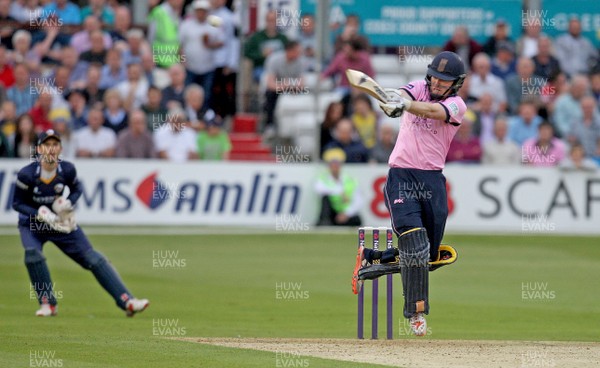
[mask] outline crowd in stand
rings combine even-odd
[[[286,37],[276,10],[266,13],[265,27],[248,36],[244,49],[240,50],[239,22],[225,0],[196,0],[185,6],[184,0],[151,1],[147,28],[132,27],[131,9],[115,0],[91,0],[82,7],[67,0],[0,0],[0,157],[31,157],[38,132],[53,128],[63,136],[64,158],[84,157],[155,158],[177,161],[196,159],[226,160],[232,147],[224,122],[236,112],[236,77],[243,57],[252,62],[253,83],[264,85],[261,110],[266,136],[278,134],[274,113],[279,95],[306,92],[304,76],[317,68],[314,16],[303,13],[295,40]],[[470,37],[466,27],[458,27],[442,49],[460,54],[469,73],[459,94],[470,107],[448,153],[448,161],[497,165],[559,166],[592,169],[600,162],[600,68],[598,51],[582,33],[578,19],[570,20],[567,32],[553,39],[544,34],[539,19],[528,19],[521,37],[512,40],[506,21],[497,21],[494,34],[482,46]],[[351,90],[343,72],[349,67],[377,77],[369,59],[372,51],[367,38],[359,33],[360,19],[352,14],[332,32],[336,35],[320,79],[335,78],[335,90],[344,97],[328,106],[320,131],[321,153],[330,148],[343,148],[347,162],[386,162],[393,147],[398,127],[382,123],[384,115],[374,108],[371,98]]]
[[[184,0],[169,0],[150,8],[147,29],[132,27],[131,8],[111,0],[91,0],[83,7],[66,0],[45,1],[18,0],[13,2],[1,1],[0,7],[0,157],[31,158],[35,153],[36,135],[51,128],[62,134],[63,158],[158,158],[179,162],[193,159],[220,160],[227,158],[232,144],[224,126],[225,119],[235,112],[235,74],[240,61],[233,14],[225,5],[225,0],[197,0],[184,9]]]

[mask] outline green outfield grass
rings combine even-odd
[[[62,359],[63,367],[276,367],[276,353],[223,348],[171,340],[164,337],[251,337],[354,338],[356,333],[356,298],[351,292],[350,277],[355,255],[355,234],[310,233],[292,234],[282,232],[270,234],[188,235],[183,236],[90,235],[95,247],[109,257],[133,293],[151,300],[150,309],[132,319],[126,318],[88,272],[80,268],[52,245],[47,245],[45,251],[60,300],[58,317],[52,318],[35,318],[36,301],[30,299],[28,279],[19,238],[11,235],[0,235],[0,278],[2,282],[2,298],[0,302],[0,367],[30,367],[30,354],[54,354],[54,359]],[[490,339],[600,341],[600,294],[597,286],[600,279],[600,243],[598,238],[547,236],[453,236],[445,238],[459,250],[459,262],[431,274],[431,311],[428,321],[430,333],[426,339]],[[395,338],[409,339],[402,323],[400,277],[395,277]],[[370,365],[331,361],[309,357],[310,367],[366,367]],[[384,336],[385,315],[380,313],[380,336]],[[524,290],[524,286],[540,286],[544,290]],[[382,280],[380,310],[385,306]],[[156,251],[165,256],[169,258],[156,259]],[[365,335],[369,333],[368,316]]]

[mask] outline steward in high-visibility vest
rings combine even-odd
[[[178,29],[181,21],[180,10],[183,0],[169,0],[154,8],[150,13],[148,17],[149,29],[149,38],[151,42],[153,58],[156,65],[163,68],[167,68],[174,64],[180,63]]]
[[[363,202],[358,186],[358,181],[347,175],[341,171],[342,165],[346,158],[344,151],[339,148],[333,148],[324,152],[323,157],[324,161],[328,163],[329,167],[329,171],[320,175],[315,185],[315,191],[322,196],[321,201],[321,209],[317,226],[360,226],[362,221],[359,215]]]

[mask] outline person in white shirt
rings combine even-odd
[[[541,23],[542,21],[539,17],[530,16],[523,19],[524,23],[524,32],[522,36],[517,40],[517,55],[521,57],[531,58],[538,54],[538,42],[541,36],[544,36],[545,34],[541,32]]]
[[[498,77],[494,75],[490,72],[491,68],[491,61],[489,56],[484,53],[477,53],[473,59],[473,73],[471,76],[469,86],[469,96],[479,99],[484,93],[490,93],[494,98],[494,109],[500,112],[506,111],[507,100],[504,82]]]
[[[205,95],[204,91],[202,87],[196,84],[190,84],[185,88],[184,95],[184,109],[189,122],[190,122],[190,126],[196,130],[199,130],[205,127],[204,123],[202,119],[206,109],[202,109],[205,101],[204,95]]]
[[[182,49],[182,53],[185,57],[185,67],[188,75],[186,84],[195,83],[200,85],[206,92],[205,100],[210,101],[211,92],[215,73],[215,50],[223,46],[223,37],[222,30],[216,27],[208,21],[208,16],[211,5],[208,0],[195,0],[192,4],[192,9],[195,11],[193,16],[183,21],[179,29],[179,38]]]
[[[127,67],[127,80],[119,83],[115,87],[120,94],[124,101],[124,106],[126,110],[136,109],[140,109],[142,105],[147,102],[147,95],[149,87],[147,80],[143,77],[140,63],[130,63]]]
[[[588,39],[581,35],[581,24],[578,19],[573,18],[569,20],[568,33],[562,35],[556,38],[554,45],[556,57],[559,61],[561,70],[571,77],[577,74],[588,74],[591,65],[598,56],[598,52],[593,45]]]
[[[184,162],[198,158],[196,140],[197,136],[195,131],[188,126],[188,122],[185,116],[185,112],[181,109],[168,111],[168,122],[155,131],[153,136],[155,148],[159,158],[175,162]]]
[[[564,93],[557,98],[555,102],[552,118],[553,123],[561,137],[566,137],[571,130],[573,122],[582,119],[583,115],[581,107],[581,101],[584,96],[588,94],[589,90],[589,79],[584,75],[577,75],[572,78],[570,87],[568,92]]]
[[[569,156],[559,163],[559,169],[566,171],[582,171],[593,172],[599,169],[597,165],[596,165],[595,161],[585,156],[585,149],[581,144],[577,143],[570,148]]]
[[[500,166],[517,165],[521,164],[521,151],[519,147],[507,137],[508,125],[506,118],[501,115],[496,118],[494,126],[494,138],[483,145],[483,149],[482,164],[487,165],[496,165]]]
[[[113,157],[115,150],[117,138],[113,130],[103,126],[104,118],[102,110],[98,108],[92,108],[88,114],[88,122],[86,127],[82,128],[75,133],[74,140],[74,147],[77,157],[90,158],[95,158],[99,157],[104,158]]]

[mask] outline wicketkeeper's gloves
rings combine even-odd
[[[59,221],[62,225],[70,230],[69,232],[73,231],[76,227],[74,215],[74,209],[72,204],[70,200],[63,197],[59,197],[54,201],[52,205],[52,210],[59,216]]]
[[[41,206],[38,210],[36,217],[38,221],[41,221],[47,224],[52,229],[58,232],[67,234],[73,231],[75,226],[74,221],[70,220],[61,220],[59,216],[55,213],[50,210],[47,206]]]
[[[62,197],[58,197],[53,203],[52,206],[52,210],[60,216],[64,213],[71,212],[73,211],[73,207],[71,201]]]
[[[406,109],[409,109],[411,105],[411,101],[400,95],[399,90],[395,89],[385,89],[385,91],[388,96],[388,102],[386,103],[379,102],[379,106],[384,112],[388,116],[394,118],[400,117]]]

